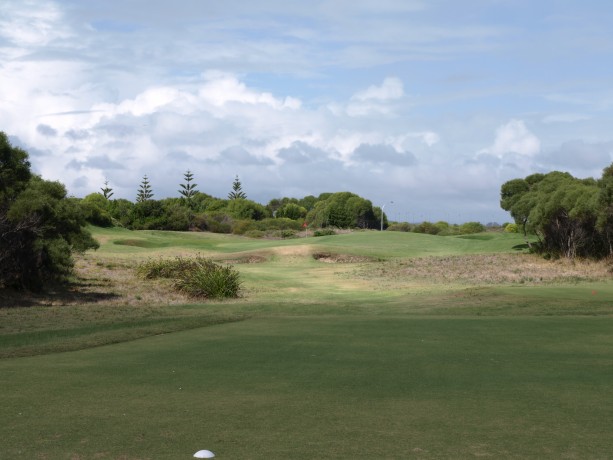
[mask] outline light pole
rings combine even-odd
[[[382,232],[383,230],[383,223],[384,209],[387,203],[385,204],[383,204],[381,208],[381,226],[380,228]],[[393,204],[395,202],[391,201],[390,200],[389,204]]]

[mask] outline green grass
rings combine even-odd
[[[485,455],[494,458],[606,458],[610,457],[613,387],[612,318],[443,318],[391,316],[379,317],[353,315],[349,317],[327,316],[260,318],[73,353],[0,361],[2,396],[3,458],[190,458],[198,449],[211,449],[220,458],[472,458]]]
[[[417,257],[432,255],[469,254],[495,252],[516,252],[524,249],[525,243],[523,236],[509,233],[492,233],[468,236],[443,237],[413,233],[364,231],[330,236],[282,240],[257,240],[225,234],[148,231],[131,232],[123,229],[107,229],[93,228],[95,235],[103,243],[99,251],[103,255],[128,256],[149,255],[153,252],[174,254],[178,250],[196,251],[208,254],[220,255],[231,253],[256,252],[269,252],[277,248],[307,246],[315,251],[320,250],[382,258]]]
[[[94,229],[102,248],[91,256],[103,267],[120,267],[152,258],[201,254],[219,260],[246,260],[257,256],[258,263],[237,263],[246,297],[233,301],[183,305],[86,305],[0,309],[0,395],[1,458],[189,459],[199,449],[210,449],[222,459],[358,458],[610,458],[613,447],[611,421],[613,414],[613,288],[610,278],[586,282],[583,276],[567,275],[549,282],[483,283],[407,278],[402,271],[412,258],[524,252],[523,237],[504,233],[448,237],[388,232],[364,232],[295,240],[255,240],[229,235]],[[325,263],[312,257],[316,252],[356,256],[353,263]]]

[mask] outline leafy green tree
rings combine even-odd
[[[219,211],[225,208],[228,204],[228,200],[213,197],[213,196],[200,192],[196,192],[192,200],[193,208],[195,212],[208,212]]]
[[[596,225],[598,230],[602,234],[606,250],[609,254],[613,254],[613,164],[603,169],[602,177],[598,184],[599,191],[598,198],[598,213]]]
[[[86,223],[77,199],[68,199],[65,187],[59,182],[46,181],[30,172],[30,166],[27,153],[21,149],[12,147],[4,133],[0,133],[0,215],[0,288],[9,288],[40,290],[47,282],[64,280],[72,271],[74,264],[71,253],[99,247],[97,243],[85,229]]]
[[[136,201],[139,203],[141,203],[152,199],[154,195],[149,181],[147,175],[144,175],[138,191]]]
[[[0,131],[0,206],[8,206],[16,197],[20,193],[26,188],[29,181],[32,176],[27,152],[17,147],[13,147],[10,143],[6,134]]]
[[[608,223],[607,210],[610,202],[607,189],[609,169],[605,169],[602,180],[578,179],[567,173],[555,171],[545,174],[532,175],[523,180],[515,179],[502,185],[501,190],[501,206],[514,217],[516,224],[521,225],[525,231],[533,232],[539,239],[539,244],[535,249],[547,255],[556,257],[563,256],[568,258],[581,257],[603,257],[613,254]]]
[[[80,206],[86,221],[94,225],[102,227],[109,227],[113,226],[113,222],[112,217],[108,211],[109,205],[109,200],[99,193],[93,193],[88,195],[79,202]]]
[[[228,199],[233,200],[242,199],[246,199],[247,195],[242,191],[242,185],[239,179],[238,175],[236,175],[232,186],[232,190],[228,195]]]
[[[228,214],[235,219],[246,219],[261,220],[269,216],[266,208],[260,204],[250,200],[239,198],[229,200],[225,209]]]
[[[307,213],[307,219],[313,226],[320,227],[332,226],[342,228],[378,228],[379,222],[376,215],[376,208],[373,208],[371,202],[362,198],[355,194],[348,192],[338,192],[320,195],[320,200],[316,202],[313,208]]]
[[[151,199],[147,199],[136,203],[132,210],[132,222],[130,228],[137,230],[146,230],[163,229],[167,225],[168,217],[164,211],[164,207],[161,201]]]
[[[309,195],[297,201],[297,204],[307,210],[307,212],[311,210],[315,205],[318,199],[312,195]]]
[[[193,207],[193,198],[198,192],[196,188],[197,184],[193,183],[193,175],[190,170],[187,170],[184,176],[185,183],[180,184],[181,189],[178,191],[190,209],[194,208]]]
[[[130,228],[134,219],[133,210],[135,205],[130,201],[126,199],[115,199],[108,202],[108,211],[111,216],[115,222],[122,226]]]
[[[307,210],[303,207],[302,207],[295,203],[289,202],[284,205],[279,209],[277,211],[276,216],[279,218],[288,218],[293,220],[304,219],[307,214]]]

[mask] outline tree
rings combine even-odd
[[[113,194],[113,189],[108,186],[109,181],[105,179],[104,186],[101,190],[105,199],[109,200]]]
[[[138,191],[136,201],[140,203],[147,201],[152,199],[154,195],[148,179],[147,175],[144,175]]]
[[[242,191],[242,186],[238,176],[237,174],[233,183],[232,190],[233,191],[228,194],[228,199],[232,200],[241,199],[246,199],[247,195]]]
[[[11,145],[6,134],[0,131],[0,206],[7,206],[20,193],[25,189],[32,175],[30,169],[30,165],[27,152]]]
[[[42,289],[47,282],[64,280],[72,271],[74,264],[71,253],[98,247],[98,244],[84,228],[86,223],[77,199],[69,199],[64,185],[58,182],[47,181],[31,173],[27,153],[19,148],[12,147],[4,133],[0,133],[0,215],[0,288],[12,288],[37,290]]]
[[[93,193],[88,195],[79,202],[80,207],[86,221],[94,225],[102,227],[109,227],[113,226],[113,219],[108,211],[109,205],[109,200],[99,193]]]
[[[179,192],[189,208],[192,209],[193,207],[193,200],[192,200],[198,191],[196,189],[197,184],[192,183],[193,179],[193,175],[190,170],[187,170],[184,176],[185,183],[180,184],[181,190],[180,188]]]
[[[295,203],[289,202],[277,210],[276,217],[281,218],[285,217],[293,220],[304,219],[307,214],[307,210],[303,207],[302,207]]]
[[[362,198],[355,194],[348,192],[338,192],[321,194],[319,201],[317,201],[307,215],[307,220],[315,226],[320,227],[333,226],[341,228],[377,228],[379,221],[374,210],[371,202]]]
[[[607,191],[608,177],[608,169],[604,170],[602,179],[598,181],[591,179],[577,179],[567,173],[555,171],[545,174],[535,174],[524,179],[514,179],[503,184],[501,188],[501,207],[511,213],[517,225],[521,225],[525,233],[529,231],[535,234],[539,239],[539,244],[535,249],[546,255],[557,257],[562,256],[569,258],[582,257],[592,257],[599,258],[613,255],[613,248],[608,218],[610,206],[610,197]]]

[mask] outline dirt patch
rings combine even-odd
[[[310,256],[312,249],[310,246],[304,245],[299,246],[295,245],[285,246],[277,247],[272,249],[276,255],[283,256]]]
[[[62,286],[39,293],[31,293],[4,291],[0,299],[0,307],[45,306],[86,305],[106,305],[113,306],[122,305],[127,306],[172,305],[188,303],[193,300],[173,290],[169,280],[160,280],[144,281],[136,276],[135,270],[137,263],[132,261],[121,262],[101,259],[93,255],[75,256],[75,277],[68,285]]]
[[[253,264],[266,262],[268,260],[265,256],[257,255],[248,255],[244,256],[236,257],[224,259],[216,259],[216,261],[225,264]]]
[[[122,240],[117,240],[112,243],[118,245],[134,247],[147,248],[155,248],[164,247],[164,244],[159,244],[147,240],[139,239],[120,239]]]
[[[374,259],[365,256],[361,256],[346,254],[336,254],[325,252],[317,252],[312,255],[315,260],[326,263],[363,263],[376,261]]]

